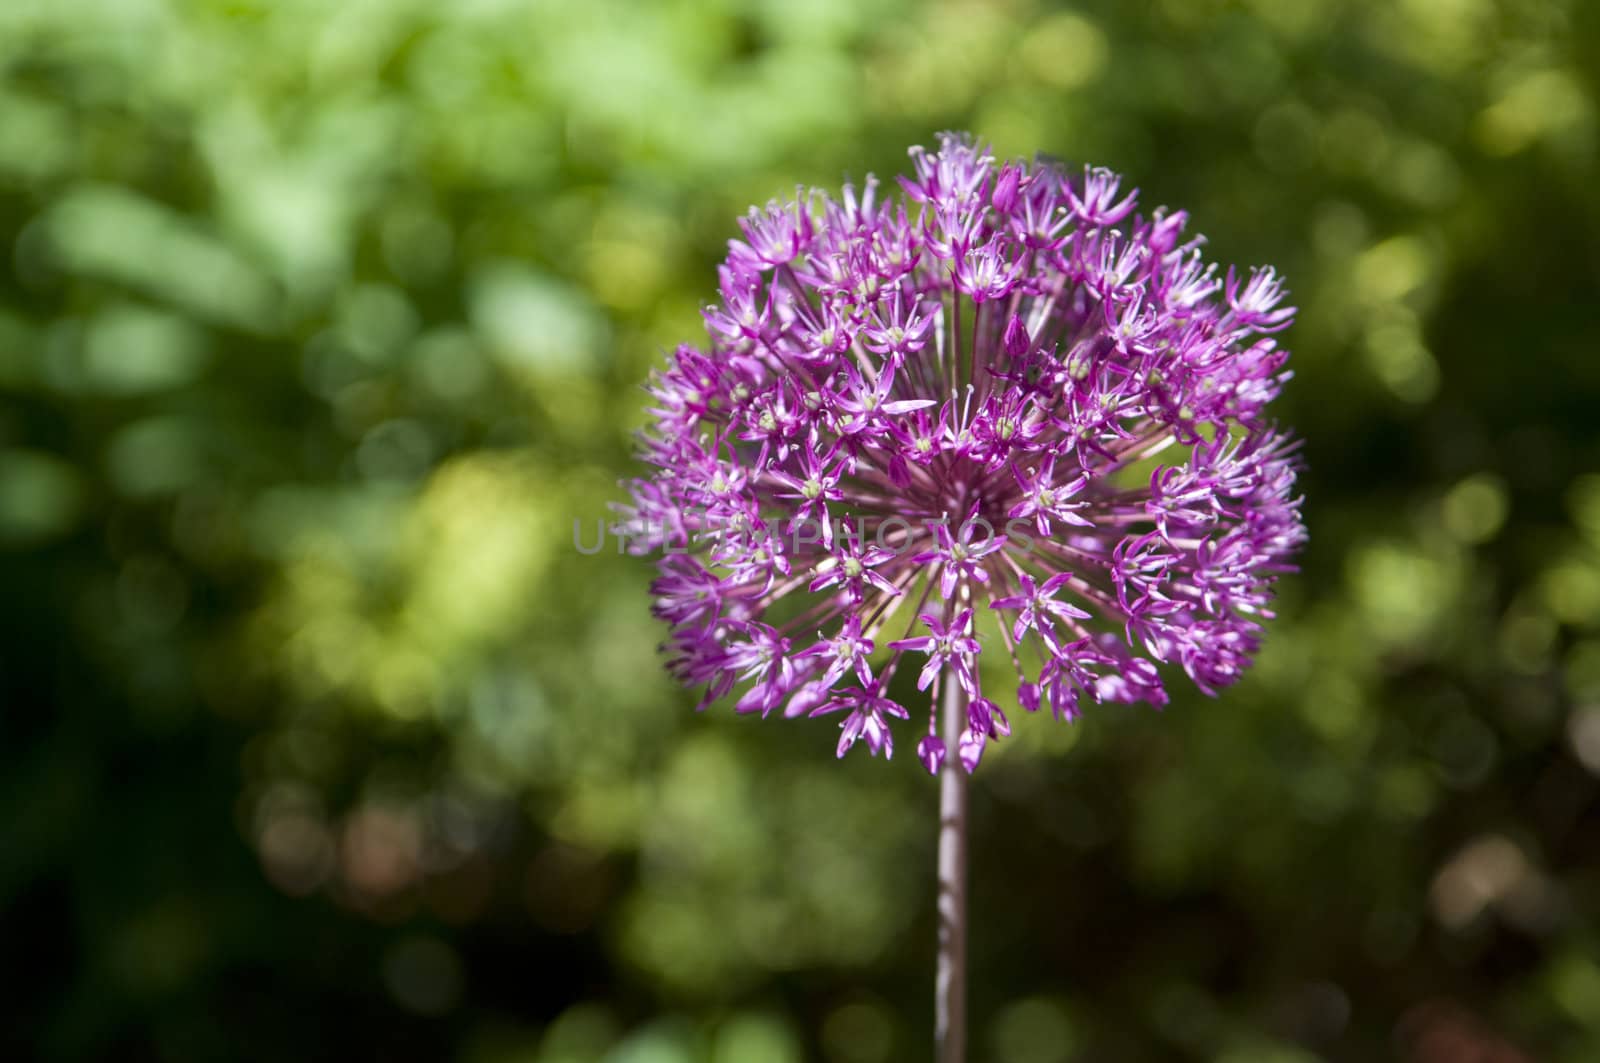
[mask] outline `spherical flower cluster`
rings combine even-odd
[[[719,272],[721,299],[705,311],[709,349],[681,346],[650,384],[653,423],[641,446],[653,475],[633,482],[617,528],[639,553],[659,553],[653,611],[672,628],[666,643],[674,676],[706,691],[702,706],[737,690],[738,712],[842,715],[839,756],[858,741],[891,756],[891,720],[910,716],[890,682],[909,659],[929,721],[917,753],[931,772],[952,752],[969,772],[1010,723],[983,689],[979,658],[997,653],[1016,675],[1018,703],[1073,719],[1082,701],[1166,703],[1162,666],[1183,671],[1207,694],[1236,681],[1257,647],[1275,581],[1305,537],[1295,493],[1295,444],[1263,417],[1288,374],[1274,335],[1293,319],[1280,278],[1268,267],[1242,274],[1207,263],[1182,211],[1136,214],[1136,195],[1104,168],[1071,175],[1051,164],[1000,163],[965,137],[944,136],[936,153],[913,147],[902,200],[881,196],[874,178],[836,200],[815,192],[750,211]],[[937,736],[938,690],[953,682],[964,692],[969,722],[953,752]]]

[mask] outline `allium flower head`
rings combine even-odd
[[[680,347],[651,383],[653,423],[641,445],[652,476],[633,481],[619,528],[637,552],[661,552],[654,612],[669,624],[670,671],[714,700],[737,690],[738,711],[841,716],[840,756],[860,738],[873,753],[893,754],[892,719],[927,716],[917,755],[932,772],[951,753],[969,770],[1010,724],[982,688],[984,674],[1015,672],[1019,704],[1074,719],[1084,701],[1166,703],[1164,678],[1181,669],[1207,694],[1236,680],[1256,649],[1275,579],[1305,538],[1295,494],[1295,445],[1263,416],[1288,374],[1275,335],[1292,321],[1282,282],[1270,267],[1242,273],[1207,263],[1181,212],[1137,213],[1136,194],[1109,170],[997,161],[968,139],[946,134],[935,153],[913,147],[901,200],[882,196],[874,178],[834,199],[816,191],[748,213],[720,271],[720,300],[706,310],[708,348]],[[938,691],[953,682],[966,693],[969,723],[957,750],[946,750],[935,729]],[[917,674],[901,685],[915,705],[895,700],[890,681],[903,666]]]

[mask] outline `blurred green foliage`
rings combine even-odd
[[[1284,419],[1307,437],[1310,548],[1254,674],[1217,702],[1181,696],[1168,711],[1098,711],[1071,728],[1028,718],[979,775],[975,807],[974,1058],[1001,1062],[1595,1059],[1600,1055],[1600,285],[1600,10],[1583,0],[934,0],[559,2],[555,0],[6,0],[0,22],[0,572],[8,601],[0,679],[1,1056],[34,1060],[460,1059],[469,1063],[650,1063],[924,1059],[931,1008],[933,789],[913,762],[835,761],[825,725],[696,714],[658,670],[641,560],[577,554],[628,472],[644,377],[663,349],[698,337],[719,254],[746,204],[901,166],[905,148],[944,128],[974,129],[1004,152],[1107,163],[1193,216],[1221,261],[1277,263],[1302,307]]]

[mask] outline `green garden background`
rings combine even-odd
[[[974,1063],[1592,1062],[1600,1050],[1600,6],[1583,0],[934,0],[451,0],[2,0],[0,51],[0,1059],[24,1061],[390,1060],[477,1063],[887,1063],[930,1055],[935,787],[912,758],[835,760],[829,725],[701,713],[659,670],[645,559],[577,553],[627,476],[647,372],[677,342],[698,340],[721,252],[748,204],[903,167],[906,146],[968,128],[1006,154],[1112,165],[1155,203],[1186,207],[1221,262],[1277,264],[1301,309],[1281,418],[1305,437],[1308,548],[1253,673],[1216,701],[1185,689],[1165,711],[1107,706],[1070,726],[1022,716],[975,778],[971,1013]]]

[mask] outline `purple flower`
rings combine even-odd
[[[895,288],[884,304],[873,310],[868,319],[869,323],[862,331],[863,345],[868,351],[884,356],[897,355],[901,357],[917,353],[924,347],[935,320],[935,315],[929,308],[905,299],[900,289]]]
[[[1088,501],[1075,502],[1071,501],[1088,484],[1088,473],[1082,473],[1065,484],[1054,483],[1055,455],[1050,455],[1039,469],[1029,468],[1026,473],[1013,462],[1012,472],[1022,496],[1021,500],[1007,512],[1012,519],[1033,517],[1040,535],[1049,535],[1052,531],[1050,517],[1077,526],[1091,526],[1092,522],[1076,512],[1088,506]]]
[[[1133,210],[1136,202],[1136,193],[1131,193],[1120,202],[1114,202],[1122,178],[1108,169],[1085,167],[1083,182],[1078,190],[1068,187],[1067,196],[1070,208],[1081,222],[1099,227],[1107,227],[1119,223]]]
[[[996,610],[1015,611],[1016,617],[1012,631],[1013,639],[1020,644],[1029,630],[1036,631],[1048,646],[1055,648],[1060,645],[1053,618],[1058,618],[1070,624],[1077,620],[1091,619],[1092,614],[1067,602],[1056,600],[1054,596],[1059,589],[1069,584],[1073,577],[1071,573],[1058,573],[1052,576],[1041,586],[1036,586],[1033,576],[1024,573],[1019,576],[1021,593],[992,601],[989,608]]]
[[[808,588],[813,592],[839,585],[850,604],[860,604],[872,589],[893,597],[902,594],[901,590],[873,570],[896,558],[894,551],[874,546],[868,546],[853,534],[839,536],[834,545],[836,549],[831,563],[824,562],[817,567],[818,574]],[[849,620],[860,620],[859,616],[851,616]]]
[[[795,258],[810,241],[814,232],[812,218],[798,199],[790,204],[769,203],[764,211],[752,207],[740,224],[748,242],[745,248],[733,241],[734,254],[744,253],[765,266],[781,266]]]
[[[1209,694],[1237,680],[1256,651],[1278,579],[1306,538],[1295,490],[1296,446],[1266,415],[1288,374],[1277,335],[1293,321],[1282,279],[1270,267],[1241,271],[1207,262],[1182,210],[1138,213],[1137,194],[1110,170],[997,161],[979,144],[948,134],[934,151],[914,147],[899,202],[871,178],[836,199],[811,191],[748,213],[719,273],[719,301],[705,311],[707,348],[680,347],[652,379],[640,456],[652,472],[633,483],[616,527],[636,553],[660,552],[653,611],[671,627],[665,645],[671,674],[712,701],[734,694],[739,711],[799,716],[843,712],[839,755],[863,738],[872,752],[892,753],[891,721],[909,714],[890,686],[906,654],[923,654],[918,691],[959,683],[969,717],[954,749],[937,735],[931,693],[920,698],[930,726],[916,753],[930,772],[954,755],[969,771],[1011,725],[983,687],[988,661],[1015,675],[1018,705],[1071,720],[1086,702],[1167,702],[1165,679],[1179,670]]]
[[[749,622],[730,626],[746,635],[748,640],[732,642],[727,657],[728,667],[737,673],[737,678],[755,680],[735,705],[738,712],[760,712],[764,715],[779,703],[792,687],[791,678],[795,670],[794,663],[787,655],[790,648],[790,640],[781,636],[771,627],[763,623]]]
[[[834,409],[849,416],[837,431],[846,438],[860,434],[881,435],[887,431],[890,417],[935,405],[937,400],[925,398],[891,400],[895,383],[895,365],[890,361],[874,380],[865,379],[852,365],[846,369],[833,400]]]
[[[956,291],[971,296],[975,304],[1006,298],[1021,278],[1023,268],[1020,259],[1006,237],[997,234],[984,244],[966,251],[959,259],[952,279]]]
[[[837,466],[830,465],[831,458],[823,459],[817,456],[813,441],[808,439],[804,446],[795,472],[769,471],[767,475],[772,483],[781,490],[776,491],[776,498],[787,501],[790,507],[785,516],[793,521],[812,520],[818,522],[825,545],[832,545],[832,523],[828,518],[827,502],[840,500],[844,496],[838,487],[840,472]]]
[[[828,689],[847,672],[853,672],[864,687],[870,683],[871,677],[868,659],[874,649],[874,642],[862,636],[860,617],[852,615],[839,633],[831,637],[819,635],[819,642],[800,653],[798,657],[819,657],[828,663],[819,683]]]
[[[986,558],[1000,551],[1005,545],[1004,538],[996,534],[993,526],[976,513],[971,513],[953,535],[947,523],[940,523],[933,529],[935,540],[934,548],[917,554],[911,558],[913,564],[935,564],[940,572],[939,595],[947,601],[952,599],[958,586],[967,581],[985,583],[990,579]],[[979,523],[987,525],[983,537],[974,542]]]
[[[965,608],[947,628],[935,615],[923,614],[917,618],[932,632],[928,636],[904,639],[890,643],[890,648],[900,651],[910,650],[927,654],[928,659],[918,679],[918,690],[926,690],[940,674],[942,669],[948,666],[967,693],[976,697],[978,689],[971,667],[981,649],[978,641],[971,636],[973,611]]]
[[[861,687],[848,689],[811,713],[812,717],[846,709],[850,710],[841,727],[842,732],[836,751],[837,757],[843,757],[859,737],[865,739],[872,754],[883,751],[887,760],[893,755],[892,734],[884,717],[891,716],[906,719],[908,712],[896,702],[884,696],[878,683],[874,682]]]

